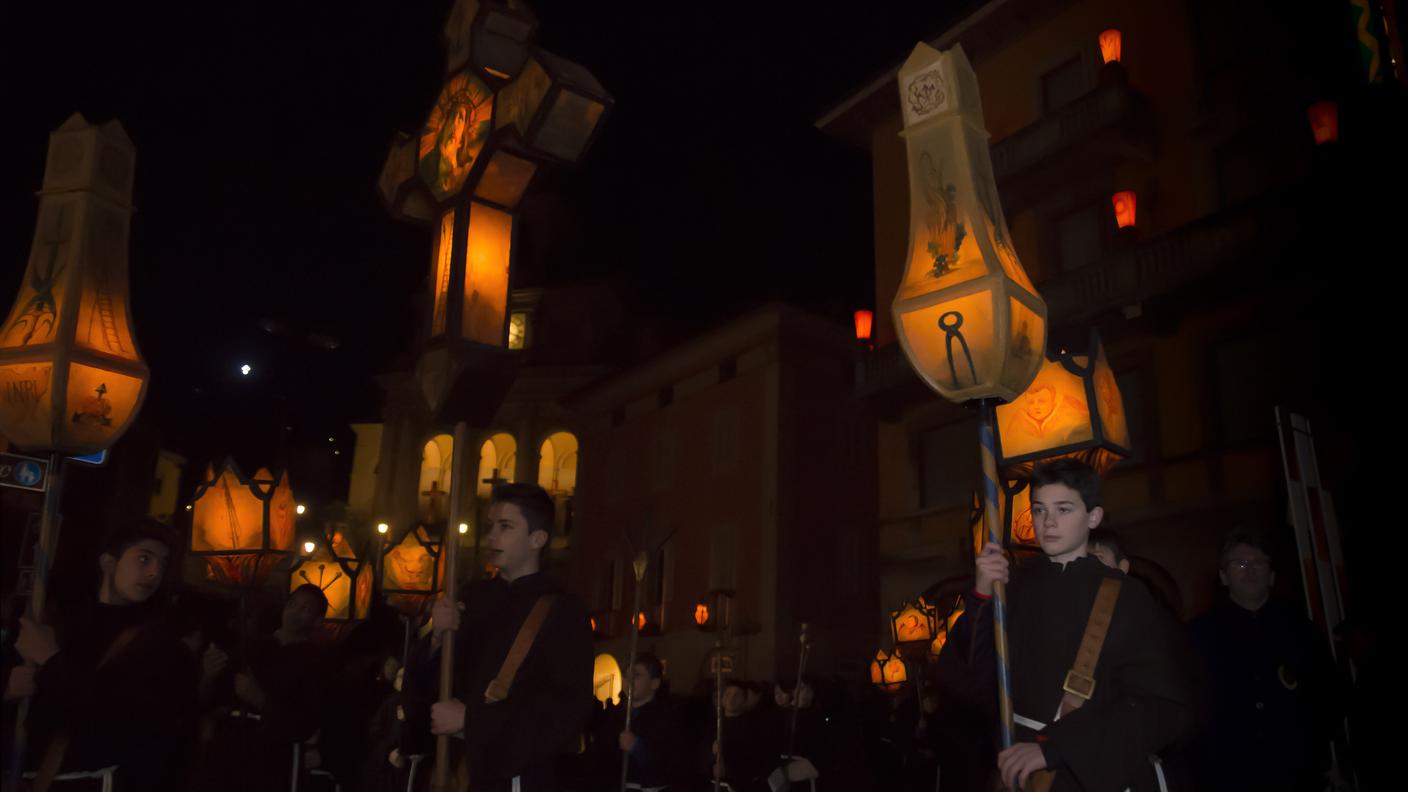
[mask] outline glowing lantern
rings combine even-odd
[[[1307,111],[1314,140],[1317,145],[1338,141],[1338,111],[1337,104],[1332,101],[1322,101],[1310,105]]]
[[[598,611],[590,615],[589,620],[594,639],[606,639],[612,637],[612,614],[605,611]]]
[[[85,455],[107,449],[122,435],[142,406],[149,375],[132,333],[128,295],[127,253],[136,150],[117,121],[94,127],[76,113],[52,133],[30,257],[13,307],[0,329],[0,434],[19,447]]]
[[[529,148],[536,152],[567,162],[576,162],[590,145],[612,100],[590,72],[580,65],[541,50],[536,50],[517,78],[499,92],[495,129],[512,129]]]
[[[383,554],[382,569],[382,590],[391,605],[406,615],[418,615],[440,590],[444,573],[445,560],[441,552],[441,542],[432,536],[423,525],[405,532],[400,538],[389,545]]]
[[[1118,385],[1097,333],[1092,332],[1089,352],[1081,354],[1058,354],[1048,359],[1032,385],[1014,402],[996,407],[998,461],[1005,468],[1020,466],[1025,473],[1036,461],[1069,456],[1080,458],[1103,474],[1121,459],[1130,455],[1128,420]]]
[[[645,630],[648,621],[645,611],[640,611],[636,617],[636,625],[639,630]]]
[[[289,587],[290,591],[309,583],[317,585],[328,599],[328,608],[324,619],[336,625],[364,620],[369,615],[373,584],[373,575],[363,574],[365,566],[352,550],[341,530],[335,530],[330,542],[324,535],[309,543],[314,547],[291,566]]]
[[[932,641],[937,629],[937,609],[920,597],[915,603],[906,602],[898,609],[891,612],[892,637],[896,646],[902,648],[907,645],[926,645]]]
[[[963,612],[963,599],[960,595],[952,598],[947,615],[938,619],[938,629],[928,648],[928,659],[932,661],[937,659],[946,643],[947,637],[956,622]]]
[[[237,585],[255,585],[261,583],[275,565],[289,556],[294,544],[295,502],[286,473],[276,476],[261,467],[252,478],[245,478],[233,460],[227,459],[218,472],[208,466],[205,478],[194,494],[190,549],[192,554],[205,557],[211,579],[221,583]]]
[[[716,589],[708,592],[696,603],[694,618],[696,625],[704,631],[717,632],[729,630],[734,626],[731,624],[734,596],[734,591],[726,589]]]
[[[1109,29],[1100,33],[1098,37],[1103,63],[1107,64],[1121,61],[1121,32],[1117,29]]]
[[[870,666],[870,675],[872,683],[879,689],[890,694],[899,691],[908,680],[907,671],[903,661],[897,654],[893,656],[888,655],[882,650],[878,650]]]
[[[1111,198],[1118,229],[1136,227],[1136,193],[1132,191],[1121,191],[1113,194]]]
[[[487,79],[508,80],[517,75],[529,56],[529,47],[538,23],[530,9],[520,0],[457,0],[450,13],[444,30],[447,47],[447,72],[453,73],[469,65]]]
[[[910,239],[906,269],[893,304],[896,332],[912,366],[929,385],[951,401],[987,398],[1013,399],[1029,385],[1040,367],[1046,339],[1046,308],[1016,256],[998,197],[984,130],[976,78],[960,46],[942,54],[921,42],[899,72],[910,177]]]
[[[854,314],[854,320],[855,332],[857,340],[868,345],[871,339],[873,319],[873,313],[868,310],[857,310]]]

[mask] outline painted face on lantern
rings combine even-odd
[[[139,604],[148,601],[161,585],[170,555],[170,550],[165,544],[154,539],[144,539],[128,547],[119,559],[106,553],[99,558],[104,577],[103,584],[104,600],[107,604],[120,605]]]
[[[527,519],[517,504],[496,501],[489,509],[489,527],[483,543],[487,562],[498,568],[499,575],[507,581],[538,571],[540,549],[548,543],[548,534],[543,531],[530,531]]]
[[[1043,551],[1051,560],[1063,563],[1086,555],[1090,530],[1098,526],[1103,517],[1103,507],[1088,510],[1079,492],[1065,484],[1053,483],[1037,487],[1032,495],[1032,515],[1034,532]]]
[[[1056,400],[1056,390],[1050,386],[1044,386],[1028,392],[1024,397],[1024,408],[1028,416],[1034,421],[1039,423],[1050,417],[1054,411]]]

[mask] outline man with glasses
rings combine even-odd
[[[1193,750],[1203,785],[1210,792],[1268,790],[1322,790],[1330,761],[1329,744],[1335,728],[1335,673],[1324,637],[1294,605],[1271,597],[1276,575],[1265,536],[1238,528],[1223,541],[1219,558],[1219,578],[1228,595],[1190,625],[1192,643],[1204,662],[1210,705],[1208,721]]]

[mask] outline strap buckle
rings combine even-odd
[[[1092,698],[1096,685],[1096,681],[1093,677],[1082,674],[1073,669],[1068,671],[1063,686],[1064,691],[1086,701]]]

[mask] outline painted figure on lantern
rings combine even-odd
[[[960,249],[967,232],[963,223],[959,221],[956,200],[956,186],[945,182],[941,171],[929,153],[921,154],[921,168],[924,176],[923,187],[924,197],[931,213],[928,222],[929,239],[926,250],[933,259],[933,276],[937,278],[953,272],[958,266]]]
[[[492,128],[492,94],[484,84],[470,74],[462,74],[447,82],[432,110],[420,137],[419,158],[421,176],[440,200],[444,200],[462,187],[483,147]]]
[[[19,346],[44,343],[52,339],[56,326],[59,299],[62,293],[60,277],[66,269],[67,259],[66,254],[73,224],[66,222],[69,206],[59,206],[54,209],[53,220],[43,242],[47,254],[39,254],[45,259],[34,267],[30,280],[5,330],[4,343],[10,346],[19,335]]]
[[[999,413],[1006,413],[1001,429],[1005,452],[1013,456],[1030,451],[1063,446],[1090,439],[1089,410],[1081,396],[1083,389],[1079,378],[1055,367],[1048,367],[1014,405],[999,407]],[[1059,380],[1070,379],[1069,383]]]

